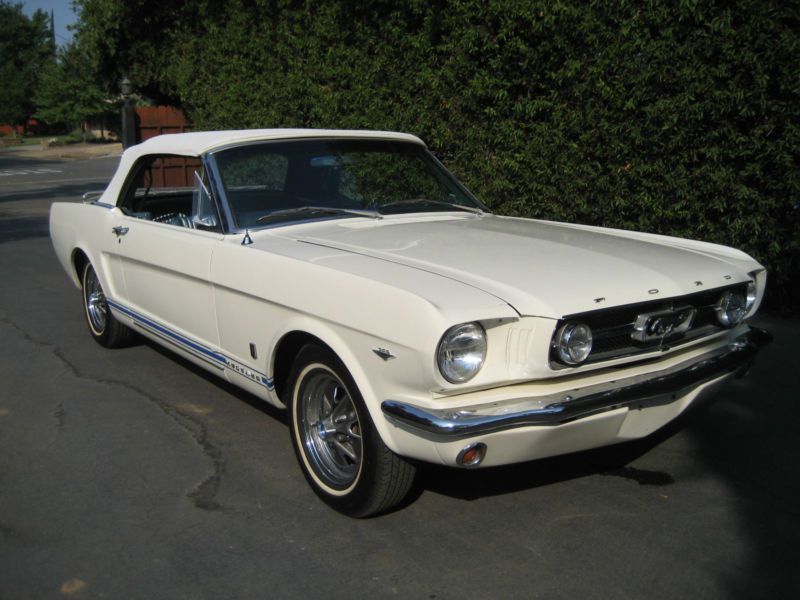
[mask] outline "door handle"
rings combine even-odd
[[[119,226],[117,226],[112,228],[112,232],[118,237],[122,236],[128,233],[129,231],[129,227]]]

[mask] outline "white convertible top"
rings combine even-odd
[[[410,134],[385,131],[277,128],[269,129],[208,131],[159,135],[129,148],[123,153],[117,171],[99,201],[114,205],[129,171],[136,161],[144,155],[159,154],[170,154],[197,157],[219,148],[249,142],[288,139],[317,138],[349,138],[394,140],[410,142],[425,145],[418,137]]]
[[[128,149],[125,154],[133,154],[137,157],[146,154],[176,154],[198,156],[223,146],[262,140],[331,137],[386,139],[407,141],[423,144],[419,138],[410,134],[384,131],[356,130],[298,129],[283,128],[285,129],[266,129],[210,131],[159,135]]]

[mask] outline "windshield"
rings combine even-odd
[[[441,166],[423,146],[407,142],[359,140],[294,140],[245,145],[219,151],[214,155],[225,192],[236,226],[241,229],[259,227],[274,223],[303,219],[385,215],[411,212],[480,211],[483,207]]]

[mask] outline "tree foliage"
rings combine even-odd
[[[800,189],[800,8],[796,0],[625,1],[401,0],[315,2],[311,0],[197,0],[180,4],[147,0],[78,0],[82,17],[78,35],[88,41],[97,65],[110,77],[126,72],[140,88],[179,101],[199,128],[297,126],[395,129],[419,134],[486,203],[499,212],[636,229],[724,243],[745,249],[769,267],[773,297],[800,305],[800,248],[798,196]]]
[[[91,57],[94,71],[105,84],[108,92],[119,92],[119,82],[126,77],[135,82],[139,92],[154,100],[166,104],[180,104],[180,99],[174,93],[168,71],[173,55],[172,39],[189,21],[196,9],[196,2],[174,2],[162,0],[73,0],[73,8],[79,13],[79,20],[76,26],[76,39]]]
[[[58,51],[58,60],[50,63],[42,71],[40,84],[35,95],[36,117],[52,124],[63,124],[71,128],[79,128],[83,130],[85,121],[116,109],[107,99],[107,95],[97,81],[90,60],[76,41]]]
[[[42,11],[37,9],[31,18],[22,13],[22,4],[12,4],[4,0],[0,0],[0,123],[25,124],[35,110],[33,95],[38,86],[40,74],[44,66],[53,61],[54,47],[50,30],[49,17]]]

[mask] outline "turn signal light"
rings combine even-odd
[[[479,466],[485,458],[487,447],[484,443],[473,443],[461,450],[457,457],[456,461],[458,465],[469,468]]]

